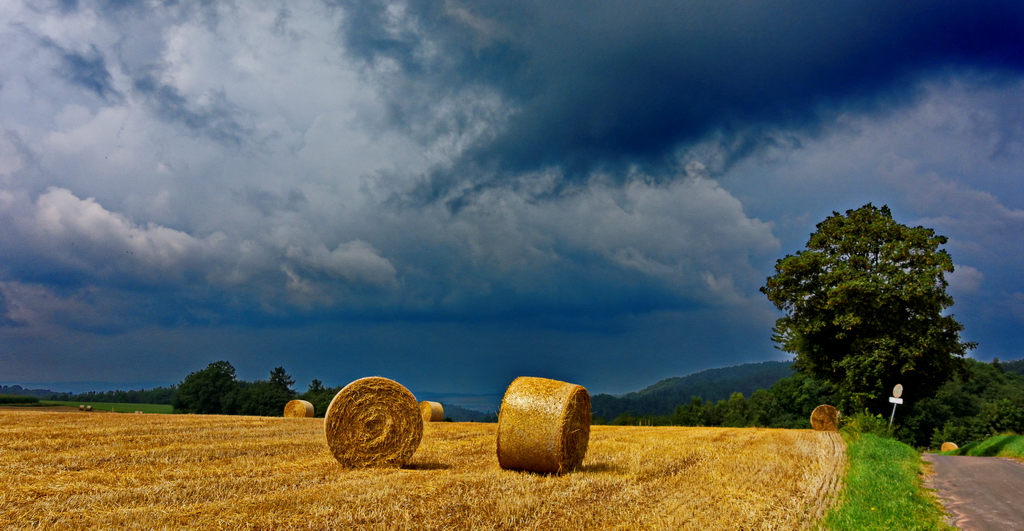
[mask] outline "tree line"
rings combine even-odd
[[[191,373],[182,380],[170,402],[176,413],[276,416],[282,416],[284,406],[292,399],[303,399],[313,404],[317,416],[323,417],[329,403],[342,387],[327,387],[317,379],[312,380],[306,392],[300,394],[292,388],[295,382],[282,366],[271,370],[267,380],[247,381],[237,379],[235,368],[227,360],[210,363],[205,369]]]
[[[917,447],[935,447],[946,441],[964,444],[1007,432],[1024,433],[1024,375],[1024,364],[1018,361],[1008,370],[998,360],[988,363],[966,358],[966,371],[941,385],[933,396],[917,398],[912,389],[907,389],[905,403],[896,408],[893,434],[895,438]],[[816,380],[803,372],[779,380],[768,389],[760,389],[747,396],[738,392],[717,402],[694,396],[689,403],[677,405],[672,413],[660,415],[634,415],[626,411],[612,419],[595,417],[594,424],[669,426],[748,427],[810,429],[809,415],[817,405],[841,403],[839,395],[834,385]],[[891,405],[883,398],[881,407],[889,409],[883,413],[866,413],[888,423]],[[866,410],[846,409],[843,414],[849,417]]]
[[[88,402],[117,403],[153,404],[171,404],[178,386],[173,385],[168,387],[158,387],[147,390],[143,389],[124,391],[120,390],[101,392],[92,391],[78,394],[68,393],[54,393],[45,399],[59,401]]]

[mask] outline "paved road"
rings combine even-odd
[[[995,531],[1024,530],[1024,465],[1010,459],[991,457],[948,456],[924,453],[923,458],[932,464],[935,474],[929,481],[930,486],[938,490],[937,494],[949,512],[953,514],[951,524],[965,531]]]

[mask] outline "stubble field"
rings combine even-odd
[[[500,470],[495,455],[496,424],[427,423],[422,443],[409,465],[402,469],[347,470],[340,467],[327,450],[320,419],[181,415],[144,415],[0,410],[0,523],[11,529],[588,529],[803,529],[809,527],[835,496],[845,467],[844,445],[839,435],[805,430],[593,426],[583,470],[559,477]]]

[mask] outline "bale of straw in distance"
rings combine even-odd
[[[84,405],[80,405],[79,408],[79,410],[83,411],[85,410],[85,406]]]
[[[497,456],[501,468],[536,472],[562,474],[580,466],[586,454],[589,438],[591,419],[591,407],[589,394],[583,386],[543,378],[519,377],[510,384],[504,396],[499,414],[497,442]]]
[[[419,403],[421,415],[424,422],[438,422],[444,420],[444,412],[443,407],[440,403],[431,401],[423,401]]]
[[[283,416],[286,417],[314,417],[315,415],[313,404],[307,401],[295,399],[288,402],[285,406]]]
[[[829,431],[833,432],[838,431],[838,425],[839,413],[837,409],[831,405],[823,404],[815,408],[812,413],[810,419],[813,429],[819,431]]]
[[[336,394],[326,411],[324,428],[328,445],[333,455],[343,466],[355,468],[370,467],[400,467],[408,462],[420,444],[423,432],[423,424],[418,403],[412,393],[396,382],[382,377],[369,377],[357,380],[349,384]]]
[[[87,405],[86,407],[85,405],[85,410],[88,411],[92,411],[92,407],[93,408],[91,405]]]
[[[943,452],[953,450],[955,450],[959,448],[957,444],[952,442],[944,442],[941,446],[941,451]]]

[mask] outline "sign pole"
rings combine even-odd
[[[893,390],[893,396],[889,398],[889,402],[893,403],[893,408],[892,413],[890,417],[889,425],[891,428],[894,418],[895,411],[897,405],[903,403],[901,396],[903,391],[903,387],[901,384],[897,384]]]

